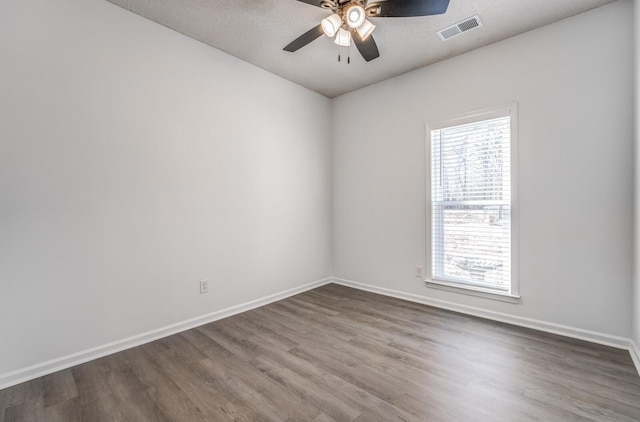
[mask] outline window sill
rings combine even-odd
[[[469,295],[489,299],[511,303],[517,304],[521,302],[521,296],[512,294],[490,291],[485,289],[468,286],[463,287],[457,284],[447,282],[438,280],[424,280],[427,287],[457,293]]]

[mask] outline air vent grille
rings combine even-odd
[[[440,38],[444,41],[461,34],[472,29],[483,26],[478,15],[477,15],[457,23],[453,25],[443,29],[437,32]]]

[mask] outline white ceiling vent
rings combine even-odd
[[[472,29],[483,26],[478,15],[472,17],[441,30],[437,32],[440,38],[444,41],[461,34]]]

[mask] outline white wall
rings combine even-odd
[[[334,99],[332,104],[333,132],[333,238],[334,276],[380,288],[611,335],[627,337],[631,334],[632,224],[632,24],[631,1],[624,0]],[[522,304],[511,304],[428,288],[414,273],[415,265],[425,265],[425,122],[514,101],[519,103],[520,285]]]
[[[635,123],[634,143],[635,149],[635,181],[634,236],[633,261],[635,265],[634,272],[633,319],[633,330],[632,337],[635,343],[636,347],[640,347],[640,1],[634,0],[634,55],[635,61],[634,65],[635,89],[634,119]],[[635,352],[640,354],[640,348]]]
[[[331,275],[330,232],[330,100],[101,0],[1,0],[0,5],[0,377],[9,372],[290,289]],[[210,294],[198,295],[199,279],[209,278]]]

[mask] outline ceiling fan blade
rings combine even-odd
[[[315,6],[321,7],[322,0],[298,0],[298,1],[309,4]]]
[[[286,46],[282,49],[289,52],[294,52],[310,43],[319,37],[324,34],[321,24],[320,24],[305,33],[296,39]]]
[[[446,13],[450,0],[386,0],[388,1],[372,2],[367,6],[367,10],[373,10],[379,6],[379,12],[373,17],[411,17],[437,15]]]
[[[379,57],[380,55],[375,41],[371,35],[363,41],[360,36],[356,31],[352,31],[352,38],[358,50],[366,61],[368,62]]]

